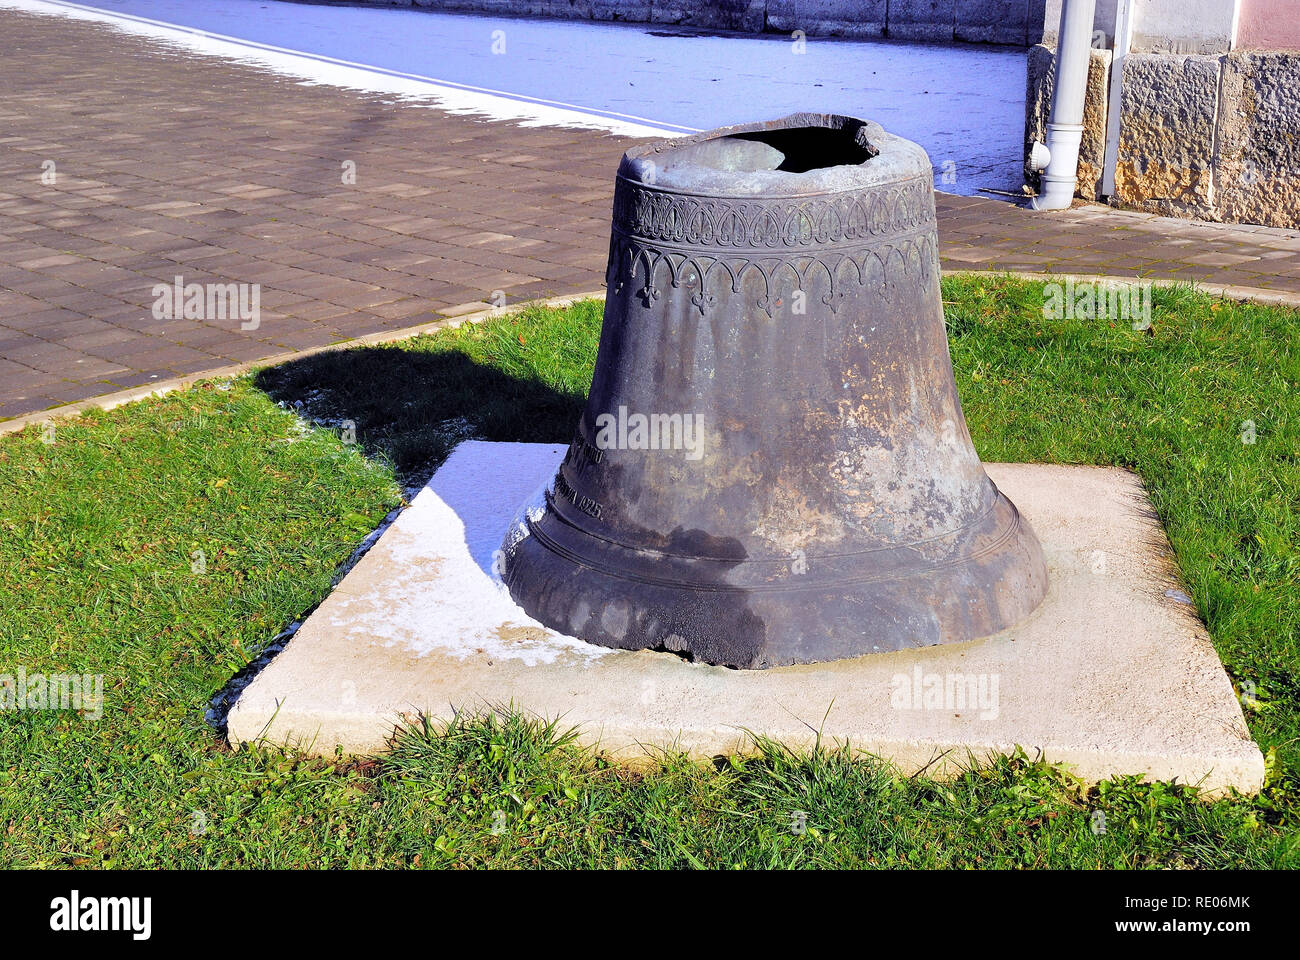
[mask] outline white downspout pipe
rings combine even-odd
[[[1083,132],[1083,116],[1096,0],[1063,0],[1055,66],[1055,81],[1047,133],[1048,164],[1042,176],[1040,193],[1030,204],[1037,210],[1067,209],[1072,203],[1076,182],[1079,150]]]

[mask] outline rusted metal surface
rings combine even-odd
[[[592,387],[572,444],[541,512],[505,544],[505,578],[513,596],[534,618],[569,635],[611,647],[666,649],[713,663],[753,669],[983,638],[1031,613],[1046,592],[1047,576],[1038,542],[1013,505],[988,479],[972,446],[955,388],[941,308],[931,167],[924,151],[868,122],[835,116],[802,115],[635,148],[624,156],[616,182],[605,316]]]

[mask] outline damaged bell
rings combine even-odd
[[[608,647],[669,649],[712,664],[761,668],[975,639],[1006,629],[1030,613],[1046,593],[1047,577],[1039,543],[1014,506],[987,477],[972,445],[955,389],[940,298],[932,171],[925,151],[872,123],[839,116],[797,115],[774,122],[726,128],[628,150],[617,173],[602,336],[586,409],[542,510],[505,544],[505,583],[528,614],[562,633]]]

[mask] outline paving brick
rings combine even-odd
[[[55,402],[43,396],[14,396],[0,403],[0,419],[8,419],[42,411],[55,404]]]

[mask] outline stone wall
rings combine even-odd
[[[1111,50],[1091,50],[1084,113],[1084,132],[1080,147],[1076,195],[1084,199],[1095,200],[1100,197],[1105,151],[1106,126]],[[1030,148],[1035,141],[1045,142],[1055,78],[1055,52],[1053,48],[1038,43],[1029,49],[1027,63],[1026,124],[1024,152],[1026,182],[1036,190],[1040,188],[1040,173],[1030,169],[1028,162]]]
[[[1154,212],[1283,227],[1300,227],[1300,53],[1241,51],[1219,56],[1166,56],[1132,53],[1124,61],[1123,108],[1116,180],[1117,201]]]
[[[1213,219],[1213,148],[1218,109],[1217,84],[1220,57],[1193,55],[1129,54],[1124,60],[1121,99],[1121,120],[1116,177],[1115,199],[1161,213]]]
[[[318,3],[369,3],[378,5],[416,7],[449,12],[647,23],[750,32],[790,33],[800,29],[808,36],[830,36],[951,42],[956,41],[1022,46],[1035,42],[1043,35],[1045,0],[309,0]]]

